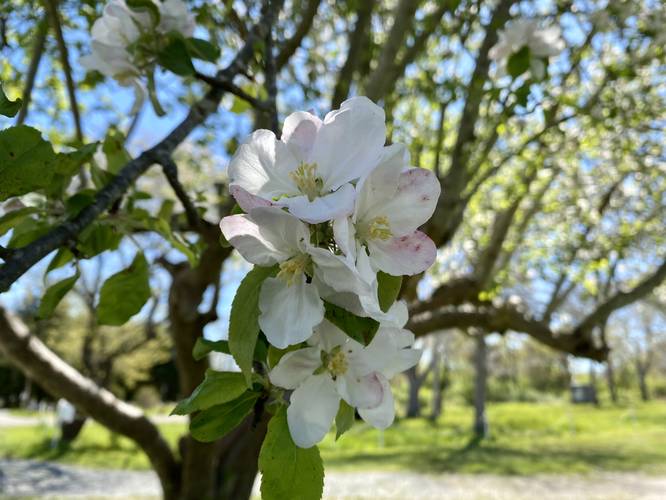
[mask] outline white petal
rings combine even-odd
[[[238,185],[250,193],[271,200],[287,195],[298,195],[299,191],[289,176],[289,171],[296,167],[299,161],[282,141],[277,140],[273,132],[266,130],[257,130],[249,137],[248,141],[240,146],[229,164],[228,173],[231,185]]]
[[[287,411],[287,416],[290,433],[296,445],[302,448],[309,448],[322,440],[331,427],[339,406],[340,398],[335,389],[335,385],[328,374],[320,374],[309,378],[292,393]]]
[[[409,155],[406,147],[401,144],[394,144],[383,148],[382,157],[376,168],[364,179],[360,183],[360,187],[356,187],[358,192],[357,196],[355,214],[356,220],[363,220],[366,213],[370,211],[375,203],[384,203],[391,200],[394,196],[398,188],[401,172],[409,167]]]
[[[363,280],[357,270],[342,256],[334,254],[325,248],[312,248],[308,251],[312,257],[315,264],[314,269],[315,276],[320,280],[338,292],[350,292],[358,294],[367,294],[371,292],[371,285]]]
[[[318,170],[324,182],[323,188],[325,191],[334,190],[346,183],[365,176],[376,166],[381,155],[386,136],[385,118],[384,111],[366,97],[354,97],[342,103],[341,108],[327,114],[315,140],[310,159],[318,165]]]
[[[319,296],[315,285],[306,283],[305,275],[293,285],[288,285],[280,278],[268,278],[264,281],[259,296],[259,304],[260,314],[258,322],[260,327],[270,344],[281,349],[307,340],[313,334],[313,328],[323,320],[324,314],[324,306]]]
[[[318,131],[323,122],[317,117],[307,112],[299,111],[289,115],[284,121],[281,139],[284,142],[302,159],[307,162],[310,156]]]
[[[415,231],[411,234],[400,237],[395,237],[385,241],[381,240],[368,240],[371,261],[376,268],[394,276],[407,275],[415,275],[428,269],[435,261],[437,250],[433,241],[426,235],[419,231]]]
[[[395,416],[394,400],[390,386],[387,379],[380,375],[379,379],[382,385],[383,391],[383,398],[381,402],[377,407],[370,409],[358,408],[359,414],[364,421],[376,428],[382,429],[386,429],[393,423]]]
[[[350,262],[356,262],[356,251],[355,228],[349,217],[344,217],[333,220],[333,229],[334,239],[336,243],[345,256],[347,256]]]
[[[337,377],[335,384],[338,392],[343,399],[352,406],[359,408],[364,408],[368,409],[377,407],[382,402],[384,389],[380,380],[380,374],[373,372],[368,374],[362,375],[355,373],[352,367],[347,373]]]
[[[270,201],[250,193],[238,185],[233,185],[229,187],[229,191],[243,211],[247,213],[255,208],[269,206],[274,204]]]
[[[381,326],[372,341],[360,355],[371,370],[381,373],[389,379],[395,375],[404,371],[417,364],[422,354],[421,350],[409,348],[414,342],[414,335],[409,331],[404,329],[387,327]]]
[[[224,236],[229,242],[245,259],[254,264],[262,266],[270,266],[276,263],[287,259],[293,255],[289,251],[286,252],[272,241],[269,240],[261,234],[259,226],[247,215],[231,215],[223,218],[220,223],[220,227]]]
[[[251,210],[250,215],[251,219],[258,225],[261,235],[278,249],[285,253],[289,253],[292,255],[301,251],[307,246],[310,236],[308,227],[298,219],[277,207],[259,207]]]
[[[348,336],[341,330],[327,320],[324,320],[316,329],[316,333],[318,337],[318,344],[322,350],[329,352],[339,346],[352,353],[356,352],[363,349],[362,345]]]
[[[400,174],[398,188],[395,194],[381,203],[375,205],[369,210],[368,217],[381,216],[388,217],[391,230],[395,236],[401,236],[410,233],[426,222],[433,215],[441,190],[440,184],[433,172],[419,168],[412,168]]]
[[[295,389],[321,365],[320,350],[318,347],[308,347],[286,353],[280,360],[278,364],[269,372],[269,379],[273,384],[286,389]]]
[[[316,224],[348,216],[354,211],[355,189],[351,184],[345,184],[336,191],[326,195],[316,197],[312,202],[304,195],[280,199],[277,203],[284,206],[288,207],[289,212],[304,221],[312,224]]]

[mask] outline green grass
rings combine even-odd
[[[622,408],[614,407],[598,408],[560,403],[502,403],[488,406],[491,437],[479,442],[473,440],[469,430],[472,417],[472,408],[457,406],[446,407],[444,416],[436,424],[424,419],[401,420],[383,434],[360,422],[337,442],[329,435],[321,445],[321,452],[327,467],[348,470],[368,469],[381,470],[412,470],[430,473],[450,472],[529,475],[539,473],[587,473],[597,471],[642,471],[650,473],[666,473],[666,402],[655,402]],[[46,427],[4,428],[0,433],[0,456],[58,461],[96,467],[143,469],[150,467],[146,458],[127,438],[115,437],[99,425],[88,422],[80,437],[67,449],[53,449],[50,444],[55,431]],[[160,426],[169,442],[175,447],[178,437],[185,429],[183,424],[168,424]]]

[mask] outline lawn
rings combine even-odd
[[[479,442],[473,439],[469,431],[472,415],[472,408],[457,406],[446,407],[445,415],[435,424],[425,419],[402,420],[383,433],[359,423],[336,443],[330,434],[320,447],[327,467],[339,469],[410,470],[433,473],[446,472],[507,474],[529,475],[539,473],[586,473],[596,471],[642,471],[650,473],[666,473],[666,401],[621,407],[596,408],[588,406],[574,406],[567,403],[502,403],[488,406],[491,437]],[[129,440],[114,436],[97,424],[87,423],[82,434],[68,450],[54,449],[50,444],[55,431],[47,426],[8,428],[0,430],[0,456],[52,460],[89,466],[138,469],[149,467],[147,459]],[[160,428],[173,446],[185,427],[181,424],[162,424]]]

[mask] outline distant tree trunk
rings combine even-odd
[[[605,371],[608,388],[611,400],[614,403],[618,403],[618,394],[617,385],[615,379],[614,367],[611,356],[609,356],[606,363],[606,371]]]
[[[474,358],[475,373],[474,396],[474,405],[475,413],[473,429],[475,436],[482,438],[488,436],[488,424],[486,414],[487,374],[487,346],[484,334],[479,333],[475,335],[476,348]]]
[[[648,369],[644,364],[637,360],[636,363],[636,369],[638,380],[640,393],[642,401],[650,401],[650,392],[646,381],[647,377]]]
[[[416,365],[405,372],[408,380],[408,384],[409,388],[408,393],[408,400],[406,416],[408,418],[415,418],[420,416],[421,408],[420,410],[419,392],[424,378],[418,375]]]
[[[442,370],[441,364],[445,355],[441,343],[437,343],[433,350],[433,388],[432,386],[433,396],[432,409],[430,417],[431,420],[436,421],[442,414],[444,390],[446,386],[443,379],[446,372],[446,369]]]
[[[60,422],[60,443],[64,444],[68,444],[72,442],[80,434],[87,419],[86,417],[78,413],[77,412],[76,418],[70,422]]]

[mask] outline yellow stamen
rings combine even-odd
[[[280,270],[277,275],[277,278],[281,279],[289,286],[293,285],[304,272],[311,259],[306,254],[302,254],[285,261],[279,264]]]
[[[348,363],[344,351],[340,349],[335,352],[335,350],[332,352],[328,361],[327,369],[334,377],[345,374],[348,368]]]
[[[370,221],[367,232],[370,239],[374,239],[387,240],[392,237],[392,233],[390,229],[388,218],[385,216],[376,217]]]
[[[312,163],[308,164],[303,162],[294,170],[289,173],[290,178],[294,181],[300,192],[307,196],[311,202],[319,195],[321,188],[322,182],[317,176],[317,167],[316,163]]]

